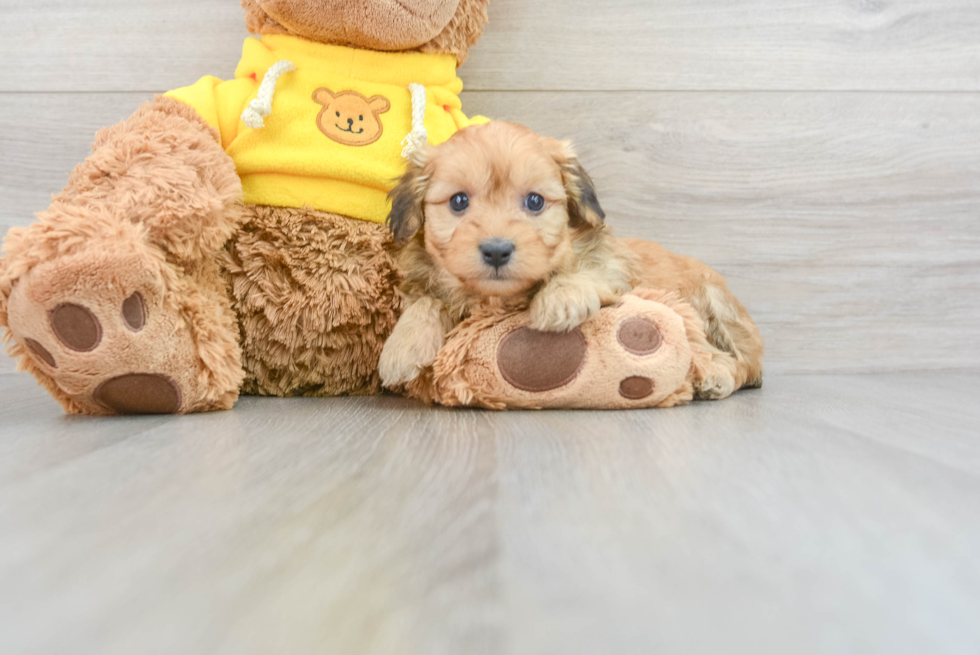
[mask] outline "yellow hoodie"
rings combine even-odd
[[[208,76],[191,85],[165,94],[189,105],[220,132],[223,147],[234,161],[243,184],[246,203],[288,207],[304,206],[374,222],[384,222],[389,209],[387,195],[405,169],[405,156],[417,143],[439,144],[467,125],[488,122],[484,117],[467,118],[461,110],[462,81],[457,77],[455,56],[414,53],[387,53],[320,44],[289,36],[270,35],[246,39],[234,80],[224,81]]]

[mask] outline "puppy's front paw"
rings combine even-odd
[[[432,366],[443,344],[443,338],[432,338],[409,341],[400,339],[393,335],[384,345],[379,361],[378,370],[383,386],[392,387],[410,382],[415,379],[427,368]]]
[[[535,296],[530,305],[530,324],[532,328],[540,331],[567,332],[577,327],[597,314],[601,308],[600,296],[594,290],[579,287],[563,286],[550,289],[546,287]]]

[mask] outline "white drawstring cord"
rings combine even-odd
[[[296,66],[288,60],[280,60],[269,68],[265,75],[261,84],[256,98],[251,101],[243,112],[241,118],[247,127],[256,130],[264,127],[264,118],[269,116],[272,111],[272,103],[279,77],[285,73],[296,71]]]
[[[427,145],[428,135],[424,124],[426,104],[426,90],[424,86],[415,82],[407,86],[411,94],[412,114],[412,129],[402,142],[403,146],[402,157],[409,161],[417,151]]]

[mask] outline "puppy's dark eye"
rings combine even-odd
[[[535,193],[531,193],[526,196],[524,204],[527,210],[536,214],[542,212],[545,206],[545,199],[539,194]]]
[[[463,193],[458,193],[450,199],[450,208],[453,213],[460,214],[466,211],[469,205],[469,199],[467,194]]]

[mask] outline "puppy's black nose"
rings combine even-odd
[[[498,269],[507,264],[512,256],[515,249],[513,242],[503,239],[489,239],[481,243],[479,248],[485,263]]]

